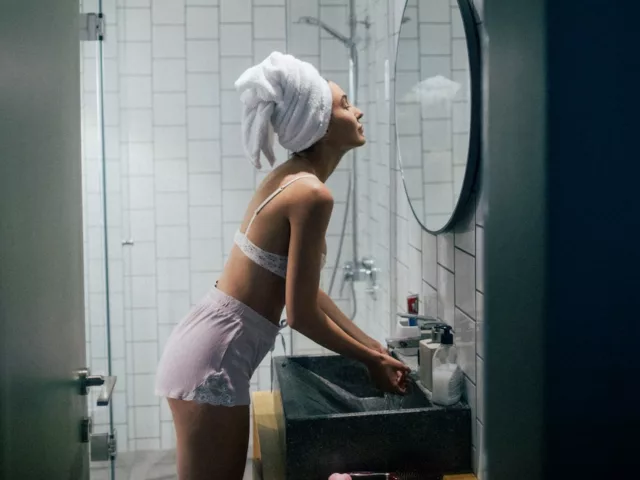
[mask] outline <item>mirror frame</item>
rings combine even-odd
[[[465,172],[458,200],[454,206],[450,217],[443,227],[437,230],[431,230],[425,226],[424,220],[418,217],[410,199],[404,172],[402,167],[401,152],[397,124],[394,120],[397,160],[400,171],[407,200],[414,216],[423,230],[433,234],[438,234],[451,230],[462,214],[470,198],[479,168],[481,147],[481,114],[482,64],[478,23],[472,0],[457,0],[462,18],[466,40],[469,64],[470,98],[470,122],[469,145]],[[398,33],[398,41],[394,69],[394,117],[397,118],[397,111],[398,105],[396,101],[397,85],[395,81],[397,70],[397,61],[400,48],[399,44],[401,31],[404,24],[401,23]],[[404,17],[409,2],[406,0],[402,13]]]

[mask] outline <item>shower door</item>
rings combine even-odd
[[[120,176],[121,167],[118,152],[117,113],[118,95],[116,54],[104,40],[117,32],[108,30],[110,20],[115,19],[115,0],[108,2],[80,0],[80,41],[82,133],[83,217],[85,285],[86,351],[92,374],[118,377],[108,405],[98,406],[98,390],[89,393],[89,413],[92,419],[91,479],[116,479],[115,459],[119,451],[126,450],[126,429],[121,428],[126,423],[124,360],[124,300],[121,231],[122,218],[118,198],[122,188]]]

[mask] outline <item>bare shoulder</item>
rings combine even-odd
[[[295,214],[331,212],[333,205],[333,196],[329,188],[323,183],[317,179],[311,178],[305,178],[298,182],[295,188],[291,190],[292,196],[291,200],[292,213]]]

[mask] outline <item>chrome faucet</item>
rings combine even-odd
[[[415,318],[420,329],[420,335],[416,335],[415,337],[403,338],[395,338],[391,337],[386,339],[387,346],[389,349],[402,348],[418,348],[420,340],[433,339],[435,334],[436,336],[438,327],[451,329],[451,326],[434,318],[422,315],[402,313],[398,313],[397,316],[403,318]]]
[[[377,300],[377,292],[379,289],[379,285],[377,281],[377,275],[380,270],[375,265],[375,260],[371,257],[365,257],[360,261],[360,265],[356,268],[353,262],[347,262],[343,267],[343,273],[340,291],[340,297],[342,295],[347,281],[354,282],[365,279],[368,281],[368,285],[364,292],[368,293],[375,300]]]

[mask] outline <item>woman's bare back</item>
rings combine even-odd
[[[272,322],[278,324],[285,305],[285,291],[286,283],[284,279],[267,270],[250,259],[234,244],[217,285],[220,290],[242,302]],[[296,203],[319,179],[310,177],[303,178],[286,188],[262,209],[251,225],[248,239],[264,251],[287,257],[290,234],[290,226],[287,214],[289,206]],[[248,206],[240,228],[240,232],[246,232],[254,213],[264,200],[279,188],[295,178],[313,174],[287,162],[272,171],[259,186]]]

